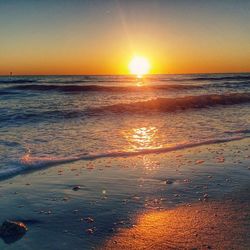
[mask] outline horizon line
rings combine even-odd
[[[0,74],[0,77],[13,77],[18,76],[16,77],[25,76],[135,76],[132,74],[11,74],[13,75],[7,74]],[[185,73],[159,73],[145,74],[145,76],[158,75],[195,75],[214,74],[250,74],[250,71],[245,71],[241,72],[235,71],[237,72],[234,71],[230,72],[203,72]]]

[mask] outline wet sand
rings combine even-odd
[[[25,223],[29,229],[23,238],[11,244],[7,244],[0,240],[0,249],[15,250],[71,249],[75,250],[82,249],[206,249],[249,249],[250,245],[249,238],[250,227],[249,218],[249,186],[250,168],[249,164],[250,154],[249,150],[250,139],[245,140],[199,147],[161,154],[156,154],[132,157],[109,158],[90,161],[80,161],[56,166],[46,169],[18,176],[14,178],[0,182],[0,222],[7,219],[21,221]]]
[[[175,209],[164,211],[155,211],[146,213],[139,216],[134,227],[129,229],[123,229],[114,236],[110,238],[102,249],[190,249],[249,249],[250,243],[250,203],[241,203],[225,201],[223,202],[207,202],[192,204],[188,206],[182,206]]]

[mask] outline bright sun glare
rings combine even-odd
[[[137,75],[137,77],[141,77],[149,72],[150,68],[150,66],[149,61],[145,58],[140,56],[137,56],[133,57],[129,64],[129,69],[131,73]]]

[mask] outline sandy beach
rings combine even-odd
[[[244,140],[208,145],[160,154],[152,154],[130,157],[107,158],[90,161],[82,161],[54,166],[46,169],[17,176],[11,179],[1,181],[0,189],[1,203],[0,208],[1,222],[7,219],[24,222],[30,230],[19,240],[8,245],[2,240],[0,244],[1,249],[137,249],[249,249],[249,177],[250,173],[249,164],[249,138]]]

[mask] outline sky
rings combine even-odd
[[[144,56],[150,61],[152,74],[177,73],[187,73],[250,72],[250,0],[222,0],[218,1],[188,0],[78,0],[0,0],[0,75],[12,73],[17,75],[86,74],[129,74],[128,63],[134,55]]]

